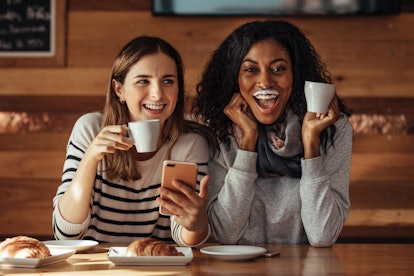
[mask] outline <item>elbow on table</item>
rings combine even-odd
[[[318,230],[320,231],[316,231],[313,228],[313,232],[307,234],[309,244],[314,247],[331,247],[336,241],[339,235],[339,233],[329,231],[325,228],[321,229]]]
[[[319,223],[307,224],[307,225],[312,227],[305,227],[306,236],[308,241],[311,246],[316,247],[331,247],[335,243],[339,236],[343,226],[343,223],[336,221],[336,224],[329,223],[322,221],[317,222]]]
[[[337,239],[337,235],[333,236],[326,233],[322,231],[322,232],[313,234],[308,236],[308,241],[311,246],[316,247],[330,247],[335,243]]]
[[[313,247],[324,248],[330,247],[336,242],[334,241],[317,240],[316,241],[314,240],[309,240],[310,245]]]

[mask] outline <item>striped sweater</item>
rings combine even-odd
[[[154,237],[169,242],[173,241],[182,246],[186,245],[180,239],[181,225],[175,223],[173,217],[160,215],[156,199],[159,195],[157,190],[160,186],[163,160],[167,159],[196,162],[198,166],[197,190],[201,179],[207,173],[208,151],[208,145],[206,139],[198,134],[190,133],[181,135],[171,150],[171,155],[169,159],[167,145],[162,146],[153,158],[145,161],[137,161],[136,164],[143,178],[136,181],[108,180],[105,173],[105,164],[102,159],[99,163],[94,185],[90,200],[90,215],[82,224],[74,224],[66,221],[59,212],[58,203],[72,181],[80,161],[88,146],[99,132],[102,118],[102,113],[95,112],[86,114],[80,117],[75,124],[68,142],[61,183],[53,200],[53,229],[56,239],[90,239],[102,242],[110,242],[129,243],[136,239],[146,237]]]

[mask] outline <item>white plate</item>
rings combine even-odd
[[[126,257],[126,251],[127,247],[110,247],[108,254],[108,259],[112,262],[117,265],[158,265],[156,266],[163,265],[185,265],[193,259],[193,255],[191,247],[177,247],[177,251],[178,251],[184,254],[184,256],[148,256]]]
[[[212,246],[201,248],[200,252],[212,257],[224,260],[243,260],[252,259],[257,257],[268,251],[264,248],[255,246],[239,245],[220,245],[218,246]]]
[[[42,267],[48,265],[53,264],[64,261],[71,256],[76,252],[75,250],[59,249],[51,249],[50,252],[52,256],[44,258],[0,258],[0,267],[12,267],[33,268]]]
[[[51,240],[42,242],[50,249],[68,249],[78,251],[84,251],[89,249],[99,244],[98,243],[98,242],[90,240]]]

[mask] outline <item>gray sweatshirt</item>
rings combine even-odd
[[[335,124],[337,131],[334,137],[334,146],[329,146],[327,152],[321,150],[321,156],[309,159],[301,159],[302,178],[294,178],[286,176],[259,177],[256,170],[257,152],[244,151],[239,149],[236,140],[232,136],[230,150],[226,150],[224,145],[220,145],[221,154],[209,162],[209,172],[210,176],[208,212],[213,235],[220,243],[227,244],[301,243],[309,243],[313,246],[322,247],[331,246],[337,239],[350,210],[349,187],[353,129],[346,116],[342,116]]]

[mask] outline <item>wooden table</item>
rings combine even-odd
[[[236,275],[296,275],[300,274],[315,275],[337,274],[354,275],[414,275],[414,244],[347,244],[336,244],[330,248],[315,248],[305,245],[264,245],[263,247],[281,252],[280,256],[271,258],[261,257],[248,261],[224,261],[205,256],[198,248],[193,249],[194,258],[190,263],[184,266],[116,266],[107,259],[108,248],[114,245],[102,244],[88,251],[77,253],[63,262],[35,269],[19,268],[0,268],[0,275],[95,275],[227,275],[231,274]],[[208,246],[213,244],[206,244],[200,247]]]

